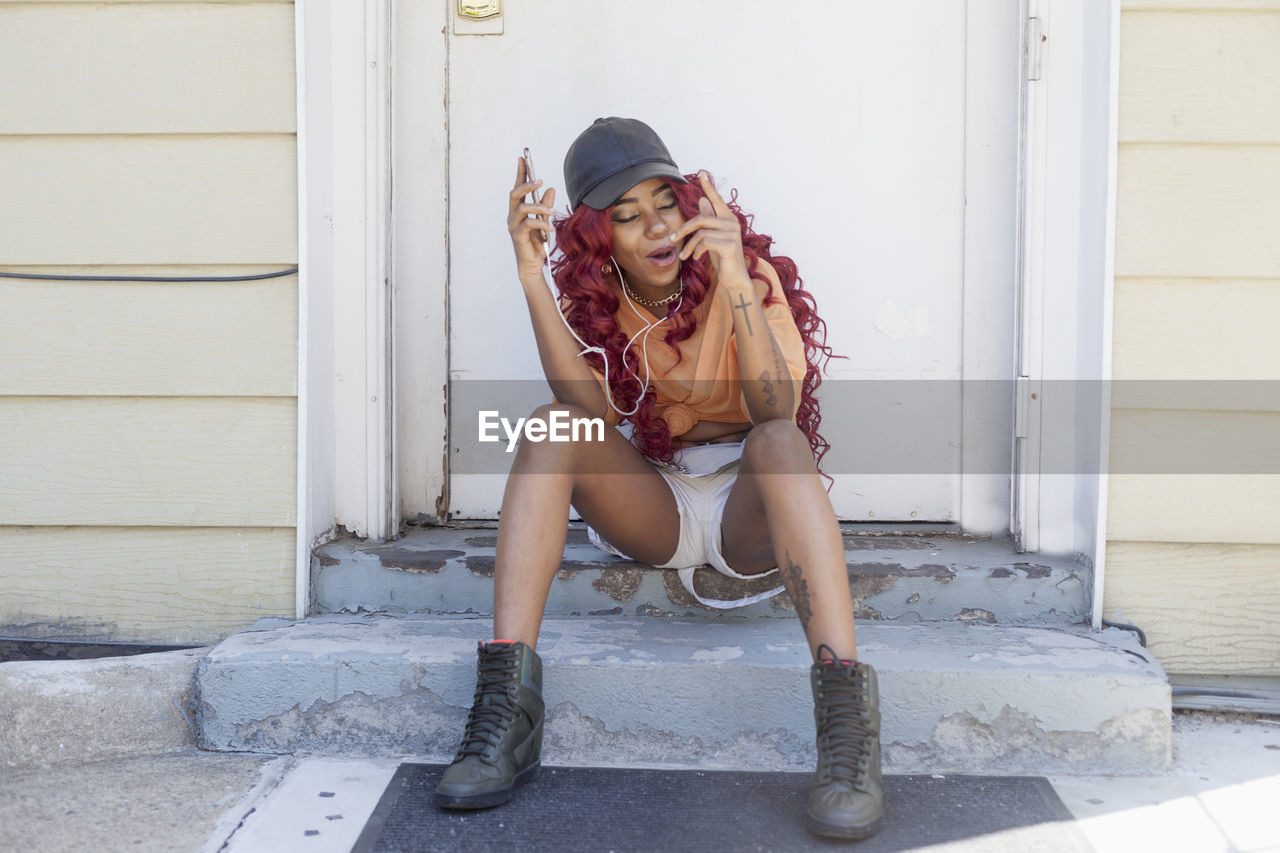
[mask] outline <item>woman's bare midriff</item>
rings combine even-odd
[[[672,439],[672,449],[679,449],[706,444],[736,442],[744,439],[753,426],[750,422],[727,423],[708,421],[701,421],[680,436]]]

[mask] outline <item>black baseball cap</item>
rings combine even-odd
[[[571,206],[576,209],[581,203],[600,211],[608,208],[627,190],[645,180],[656,177],[670,178],[682,183],[686,182],[663,142],[647,124],[635,119],[608,117],[598,119],[577,137],[566,153],[563,172]]]

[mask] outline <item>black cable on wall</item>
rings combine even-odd
[[[229,276],[200,276],[182,277],[160,276],[109,276],[87,275],[54,275],[0,272],[0,278],[39,280],[82,281],[125,281],[148,282],[228,282],[260,280],[286,276],[297,273],[300,268],[294,267],[289,269],[253,275]]]

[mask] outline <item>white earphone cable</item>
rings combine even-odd
[[[623,417],[630,417],[638,412],[640,403],[648,389],[650,374],[647,358],[647,343],[649,332],[666,321],[666,316],[649,324],[631,300],[624,282],[623,291],[629,305],[642,322],[646,323],[645,328],[636,333],[628,342],[622,353],[622,362],[624,369],[641,385],[641,390],[631,411],[624,411],[617,406],[612,399],[609,382],[609,361],[604,348],[587,344],[576,332],[564,315],[556,289],[550,273],[551,235],[543,242],[545,261],[542,268],[544,279],[550,290],[558,312],[566,328],[574,338],[583,348],[578,354],[579,358],[590,352],[599,354],[603,362],[606,400],[611,408]],[[644,364],[646,378],[642,381],[639,376],[626,365],[625,357],[635,340],[643,335],[641,358]],[[623,281],[622,268],[611,255],[611,260],[620,280]],[[683,299],[682,295],[673,310],[679,310]]]

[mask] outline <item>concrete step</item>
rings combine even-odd
[[[844,538],[851,590],[858,619],[904,622],[969,621],[1015,625],[1073,625],[1087,621],[1088,569],[1070,558],[1015,553],[1010,539],[979,538],[936,528],[920,532],[846,530]],[[312,563],[313,607],[320,614],[373,612],[443,615],[450,614],[491,615],[496,529],[453,527],[415,529],[396,541],[381,544],[345,538],[316,548]],[[751,617],[794,619],[794,608],[786,594],[737,610],[722,612],[703,607],[683,588],[675,572],[659,570],[607,554],[589,543],[581,523],[571,526],[560,570],[551,588],[546,616],[670,617],[674,615],[717,619]],[[777,574],[754,581],[737,581],[704,567],[696,575],[695,586],[705,598],[733,599],[777,586]]]
[[[119,657],[106,657],[83,660],[41,660],[0,662],[0,767],[9,771],[26,768],[45,768],[171,752],[193,745],[195,733],[192,717],[193,674],[206,649],[187,649]]]
[[[860,624],[860,658],[876,667],[880,681],[885,766],[894,772],[1137,774],[1164,768],[1170,756],[1170,691],[1164,672],[1126,632],[995,626],[956,623]],[[808,681],[809,655],[798,625],[791,621],[618,617],[544,620],[539,648],[545,667],[545,695],[548,711],[543,761],[555,765],[811,770],[814,762],[812,703]],[[393,756],[411,754],[432,761],[448,761],[457,745],[475,686],[475,643],[490,636],[489,619],[367,615],[315,617],[295,623],[273,621],[232,636],[206,654],[197,672],[199,746],[212,750]]]

